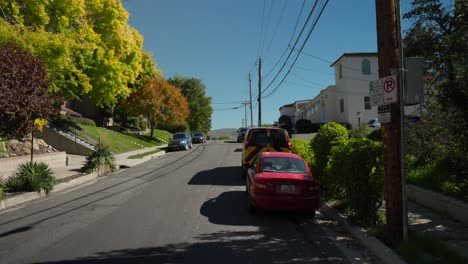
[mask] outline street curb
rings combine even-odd
[[[13,207],[42,198],[47,197],[46,193],[30,192],[25,193],[13,196],[0,201],[0,211]],[[97,180],[99,176],[97,172],[94,172],[89,174],[83,175],[69,181],[58,183],[60,184],[55,185],[51,193],[56,193],[71,189],[77,187],[83,186]],[[164,150],[159,152],[146,156],[142,158],[140,163],[145,162],[153,158],[161,156],[165,154]],[[113,173],[117,173],[124,170],[120,169]]]
[[[0,211],[6,209],[26,203],[35,200],[48,196],[42,192],[41,193],[35,192],[28,192],[13,196],[0,201]],[[93,172],[93,173],[78,177],[69,181],[60,183],[55,185],[51,193],[56,193],[82,185],[96,180],[98,176],[97,172]]]
[[[337,221],[354,237],[358,240],[366,247],[376,256],[384,263],[389,264],[406,264],[406,262],[399,257],[395,252],[384,244],[379,240],[374,237],[370,236],[358,227],[350,225],[347,220],[343,217],[334,209],[329,206],[325,203],[323,203],[320,212],[324,215]]]

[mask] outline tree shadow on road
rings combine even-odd
[[[328,236],[317,223],[291,212],[265,212],[253,216],[248,213],[246,206],[246,194],[242,191],[229,191],[221,194],[217,197],[206,202],[200,207],[200,213],[207,218],[210,222],[219,226],[226,225],[231,226],[235,225],[247,227],[242,230],[226,229],[214,232],[195,235],[188,243],[167,244],[162,246],[123,249],[97,252],[90,254],[89,256],[66,260],[62,259],[55,262],[39,262],[43,263],[178,263],[202,263],[206,264],[217,263],[280,263],[284,264],[315,263],[330,263],[331,258],[333,263],[349,263],[347,259],[335,245],[333,239]]]

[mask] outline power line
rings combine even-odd
[[[266,98],[273,94],[281,85],[287,77],[291,71],[292,68],[296,62],[300,55],[307,42],[316,26],[327,5],[329,0],[326,0],[324,4],[322,6],[320,12],[317,17],[307,36],[296,57],[288,71],[280,82],[270,93],[263,97],[264,98]],[[317,5],[314,5],[314,9],[315,7]]]
[[[222,104],[220,105],[225,104],[238,104],[244,102],[242,101],[237,101],[235,102],[213,102],[210,104]]]
[[[282,66],[273,79],[264,89],[262,92],[262,93],[269,89],[269,88],[274,82],[286,65],[287,62],[291,56],[305,29],[315,9],[318,2],[318,0],[316,0],[300,32],[290,52]]]
[[[305,0],[303,0],[303,1],[299,15],[297,20],[292,34],[291,35],[288,45],[281,56],[280,57],[273,67],[268,72],[265,76],[266,79],[272,71],[273,73],[273,71],[281,61],[288,50],[295,34],[297,27],[305,5]]]
[[[302,77],[295,73],[291,72],[289,73],[295,76],[299,79],[305,81],[309,83],[323,87],[327,87],[327,86],[322,84],[310,81]]]
[[[281,23],[286,7],[287,1],[285,0],[284,3],[280,16],[277,23],[276,24],[275,30],[273,31],[273,35],[269,44],[266,51],[266,53],[267,55],[269,51],[277,33],[279,26],[280,22]]]
[[[263,33],[263,26],[264,22],[265,10],[266,0],[264,0],[262,15],[262,17],[260,29],[260,36],[258,45],[257,54],[259,58],[260,56],[260,49],[262,41]]]

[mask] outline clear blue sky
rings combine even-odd
[[[290,43],[296,23],[299,17],[297,28],[290,45],[292,47],[315,1],[306,0],[301,17],[299,16],[303,0],[233,0],[229,1],[213,0],[126,0],[124,6],[130,15],[129,24],[140,32],[144,38],[144,49],[152,53],[155,60],[167,79],[177,74],[184,77],[193,77],[201,79],[206,86],[207,95],[212,98],[214,112],[212,118],[212,129],[241,127],[244,116],[244,108],[240,103],[249,99],[248,73],[252,73],[252,92],[254,99],[258,94],[258,71],[255,62],[262,57],[263,79],[263,88],[266,88],[283,64],[286,56],[273,68]],[[333,70],[329,65],[346,52],[377,52],[377,42],[375,12],[375,0],[331,0],[328,4],[297,61],[285,81],[269,97],[262,99],[262,124],[271,124],[279,119],[279,107],[300,100],[313,98],[326,86],[334,84]],[[291,61],[264,95],[273,90],[290,67]],[[315,21],[318,15],[318,9],[326,1],[320,1],[310,20]],[[254,100],[254,126],[258,121],[258,107]],[[410,7],[409,0],[401,2],[403,13]],[[307,34],[309,27],[307,27],[296,48],[298,50]],[[247,118],[250,125],[250,111]],[[321,58],[320,60],[306,54]]]

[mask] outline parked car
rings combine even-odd
[[[205,143],[206,141],[206,137],[204,133],[201,132],[197,132],[193,134],[192,139],[193,143]]]
[[[247,132],[248,128],[242,127],[238,129],[237,134],[237,142],[240,143],[244,141],[245,133]]]
[[[373,118],[375,119],[372,119],[367,123],[368,127],[372,129],[373,130],[379,130],[381,127],[381,125],[377,118]]]
[[[173,150],[178,150],[182,149],[187,150],[192,147],[192,139],[189,133],[183,132],[179,132],[174,134],[168,145],[166,152],[169,152]]]
[[[253,166],[248,169],[246,183],[246,190],[248,197],[248,201],[249,211],[254,212],[258,209],[289,209],[307,211],[313,216],[320,206],[320,197],[319,184],[313,176],[305,160],[296,154],[280,152],[262,152],[257,158],[253,164]]]
[[[290,139],[287,131],[283,129],[279,128],[267,127],[255,127],[247,130],[244,141],[242,151],[242,159],[241,163],[242,169],[242,177],[245,178],[248,168],[252,166],[259,153],[266,152],[286,152],[290,153],[292,147]]]

